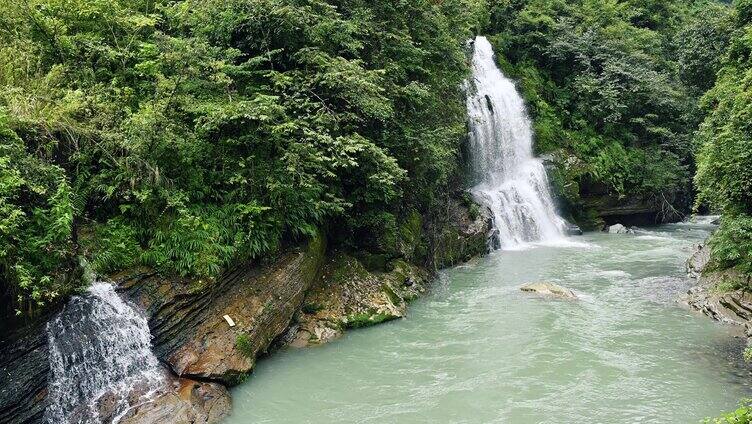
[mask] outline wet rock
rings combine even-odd
[[[685,266],[688,274],[691,278],[696,278],[700,277],[703,271],[707,266],[710,260],[710,248],[703,244],[698,244],[692,247],[692,254],[686,262]]]
[[[599,187],[586,184],[582,187],[582,209],[591,211],[597,215],[601,221],[609,224],[618,223],[631,226],[652,225],[663,223],[681,221],[684,217],[681,212],[688,208],[686,193],[678,193],[668,196],[672,203],[678,210],[670,208],[662,201],[637,197],[628,197],[623,198],[611,195],[607,187]]]
[[[738,326],[745,328],[748,336],[752,336],[752,294],[737,287],[749,287],[752,283],[751,277],[733,269],[718,271],[707,269],[710,259],[710,249],[707,245],[699,244],[694,247],[693,252],[686,264],[687,271],[690,276],[696,279],[697,284],[689,290],[682,300],[690,306],[717,321]]]
[[[725,323],[742,326],[747,329],[748,335],[750,335],[752,315],[752,294],[742,290],[729,290],[722,287],[740,283],[740,279],[746,280],[741,284],[749,284],[748,278],[732,270],[719,273],[712,273],[699,277],[698,285],[690,289],[684,299],[689,306],[701,312],[714,320]]]
[[[575,293],[571,290],[553,283],[547,282],[536,282],[524,285],[520,289],[525,292],[535,293],[541,295],[573,300],[578,299]]]
[[[608,227],[608,231],[607,232],[611,234],[634,234],[634,230],[630,228],[628,228],[621,224],[616,224]]]
[[[1,334],[0,346],[0,423],[41,423],[47,403],[47,382],[50,371],[48,356],[48,346],[44,323],[41,321],[10,334]]]
[[[689,276],[696,279],[697,284],[689,290],[682,300],[691,307],[717,321],[738,326],[745,329],[747,336],[752,336],[752,294],[736,287],[749,287],[752,283],[750,276],[741,273],[733,269],[718,271],[707,269],[710,262],[710,248],[702,243],[694,246],[692,254],[685,264]]]
[[[457,199],[450,199],[448,203],[444,222],[438,225],[439,230],[430,236],[434,239],[433,263],[437,269],[447,268],[467,261],[474,257],[488,253],[490,247],[496,248],[500,247],[499,234],[493,227],[492,213],[486,206],[478,205],[469,198],[464,202]]]
[[[201,382],[180,378],[173,378],[171,382],[172,388],[164,393],[158,395],[152,400],[129,410],[119,422],[125,424],[149,424],[170,423],[183,424],[218,423],[229,414],[231,407],[231,400],[228,392],[221,384]]]
[[[345,329],[365,327],[405,316],[408,303],[424,291],[429,277],[425,271],[404,261],[395,261],[391,272],[370,272],[355,258],[343,253],[337,253],[326,263],[320,283],[307,294],[298,323],[298,331],[290,346],[301,347],[329,342],[339,337]]]
[[[156,355],[171,367],[178,376],[206,381],[214,381],[229,385],[237,384],[251,371],[258,355],[266,351],[277,336],[284,332],[303,301],[305,293],[320,273],[325,253],[325,240],[318,236],[305,248],[288,252],[269,265],[261,267],[240,266],[226,273],[215,283],[167,279],[152,274],[144,274],[123,278],[120,289],[147,312]],[[233,328],[224,320],[223,315],[227,315],[236,323]]]
[[[579,236],[583,235],[583,232],[581,228],[575,224],[567,223],[565,229],[565,234],[569,236]]]

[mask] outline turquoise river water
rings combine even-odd
[[[593,233],[570,239],[572,243],[496,253],[442,273],[427,296],[413,303],[408,318],[367,329],[348,332],[342,339],[320,347],[298,350],[286,349],[260,361],[249,381],[233,390],[233,412],[227,423],[692,423],[734,408],[739,399],[752,396],[750,371],[741,358],[743,340],[734,337],[734,329],[714,322],[675,301],[692,284],[685,276],[684,265],[692,244],[703,240],[713,228],[696,222],[660,226],[631,235]],[[534,281],[551,281],[572,289],[580,296],[580,301],[560,301],[540,298],[519,291],[521,284]]]

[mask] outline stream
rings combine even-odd
[[[591,233],[563,242],[502,251],[442,273],[429,294],[412,305],[409,318],[367,329],[348,332],[342,339],[317,348],[284,350],[260,361],[249,381],[233,390],[233,412],[227,423],[581,423],[692,423],[734,408],[739,399],[752,395],[750,371],[741,358],[744,340],[734,337],[736,329],[719,324],[682,306],[676,299],[692,285],[683,266],[693,244],[704,240],[712,229],[705,219],[695,222],[660,226],[629,235]],[[533,281],[551,281],[576,291],[579,301],[545,299],[519,291],[520,285]]]

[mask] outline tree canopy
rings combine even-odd
[[[71,291],[76,284],[69,276],[83,256],[90,258],[96,271],[107,272],[142,263],[168,273],[213,278],[233,260],[247,260],[274,253],[283,242],[311,233],[315,227],[336,221],[340,237],[355,244],[384,239],[407,208],[427,209],[444,192],[456,169],[458,147],[464,132],[464,103],[460,87],[467,71],[463,47],[480,9],[473,1],[326,1],[322,0],[142,1],[27,0],[0,4],[0,155],[0,236],[3,242],[0,270],[6,285],[27,308]]]
[[[0,286],[15,299],[15,308],[26,313],[75,291],[87,266],[103,274],[143,264],[164,273],[212,279],[234,262],[263,259],[323,226],[339,246],[389,254],[398,244],[400,224],[416,213],[439,216],[448,193],[461,186],[460,152],[467,132],[463,82],[468,76],[466,40],[481,31],[494,42],[501,68],[518,82],[535,122],[536,151],[567,158],[565,167],[551,175],[575,220],[589,218],[581,200],[594,187],[617,199],[641,198],[679,211],[692,202],[695,189],[691,184],[698,149],[697,203],[724,212],[734,235],[750,233],[749,94],[750,2],[743,0],[731,5],[707,0],[503,0],[488,2],[476,0],[341,1],[337,0],[85,0],[0,0]],[[729,266],[751,261],[752,253],[718,249],[721,260]]]

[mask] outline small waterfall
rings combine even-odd
[[[119,297],[111,284],[97,282],[83,295],[73,297],[58,316],[47,324],[51,374],[49,385],[49,405],[45,413],[45,421],[54,424],[116,422],[128,409],[147,400],[167,383],[164,371],[151,349],[151,337],[146,318]]]
[[[496,65],[492,46],[485,37],[479,36],[475,39],[472,63],[472,80],[468,85],[467,105],[470,130],[471,162],[474,180],[478,184],[470,190],[478,200],[490,207],[499,236],[500,248],[512,248],[528,242],[547,241],[563,238],[564,220],[557,215],[543,163],[533,156],[533,132],[531,122],[527,115],[524,102],[512,81],[505,77]]]

